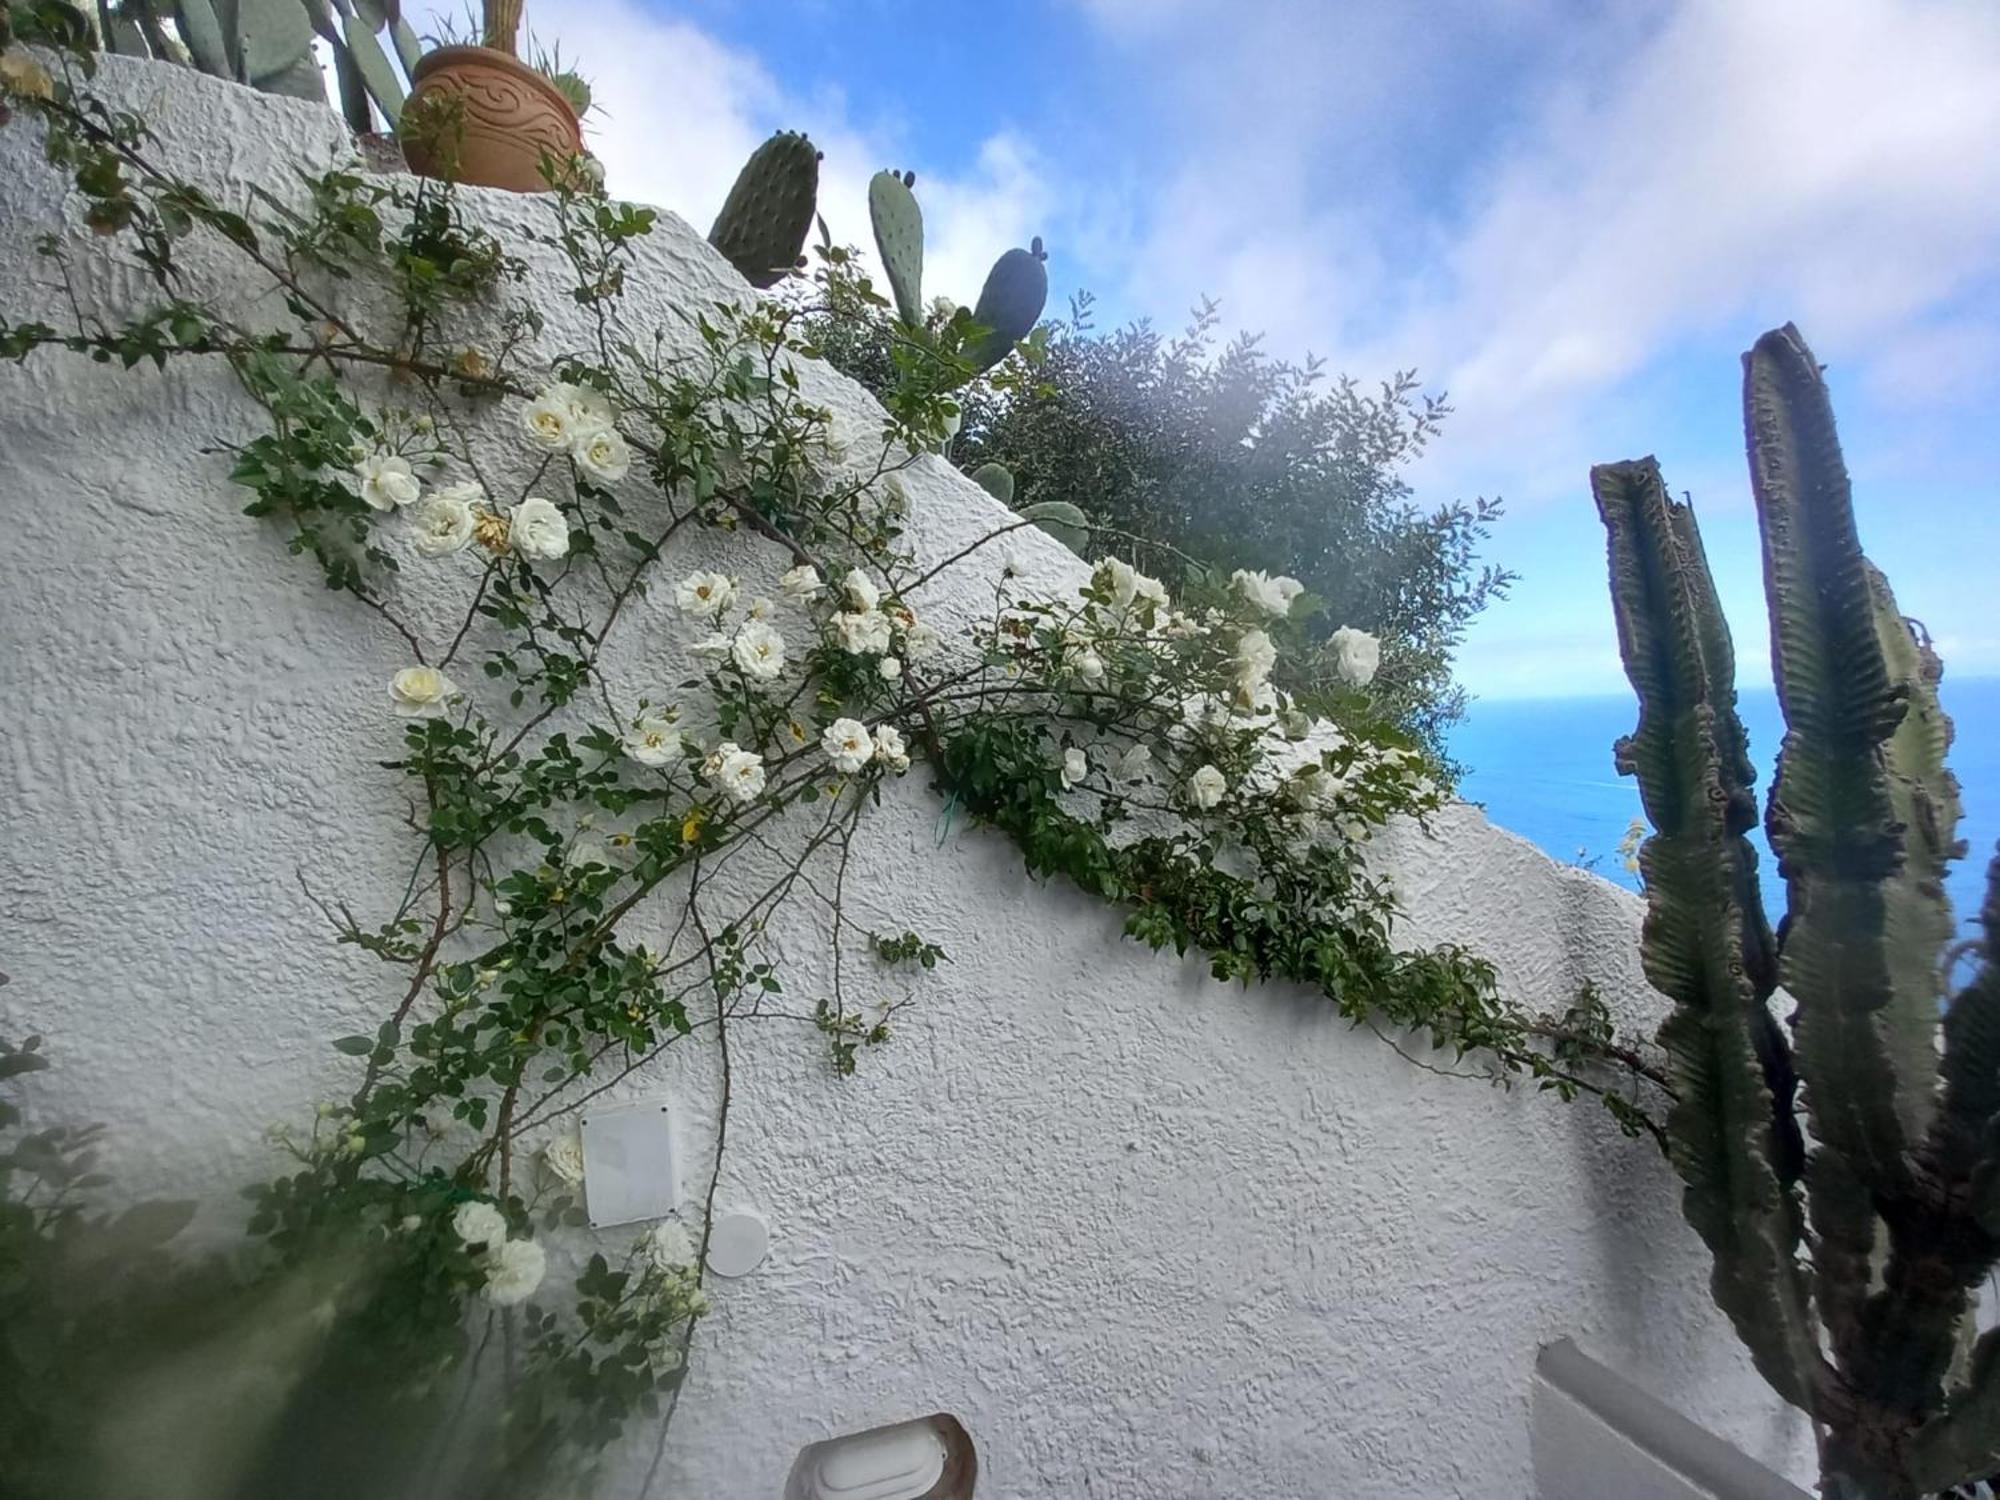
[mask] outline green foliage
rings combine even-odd
[[[1861,550],[1824,377],[1795,328],[1767,333],[1745,358],[1744,419],[1760,526],[1778,691],[1787,727],[1765,821],[1787,890],[1788,918],[1775,943],[1762,913],[1747,833],[1757,818],[1745,735],[1735,715],[1732,651],[1690,508],[1670,501],[1652,460],[1594,469],[1593,484],[1610,537],[1612,595],[1626,667],[1642,704],[1639,730],[1619,745],[1620,769],[1636,776],[1655,832],[1640,851],[1649,908],[1644,953],[1649,977],[1676,1005],[1662,1035],[1679,1098],[1667,1121],[1673,1159],[1686,1184],[1683,1210],[1715,1254],[1714,1293],[1775,1389],[1823,1423],[1824,1492],[1857,1500],[1902,1500],[2000,1469],[1999,1382],[1990,1334],[1966,1364],[1975,1289],[2000,1261],[2000,1224],[1986,1211],[2000,1156],[2000,992],[1990,953],[1951,1003],[1939,1058],[1942,951],[1953,928],[1942,885],[1945,862],[1956,855],[1957,788],[1943,762],[1952,731],[1937,702],[1938,660]],[[1788,1039],[1766,1007],[1780,981],[1798,1004]]]
[[[802,262],[801,254],[814,217],[821,154],[803,133],[780,130],[755,150],[737,177],[709,233],[708,239],[755,288],[768,288]]]
[[[974,382],[956,393],[964,423],[951,451],[962,468],[1000,461],[1040,507],[1068,505],[1099,531],[1058,535],[1086,555],[1129,550],[1160,572],[1178,572],[1186,557],[1226,575],[1236,567],[1297,576],[1322,605],[1310,628],[1317,639],[1346,624],[1380,635],[1385,651],[1374,694],[1446,765],[1445,733],[1463,714],[1465,695],[1451,679],[1452,658],[1472,620],[1505,593],[1513,575],[1479,560],[1501,505],[1487,500],[1419,510],[1403,472],[1437,435],[1450,409],[1402,374],[1372,395],[1346,377],[1327,385],[1318,363],[1296,366],[1267,357],[1250,336],[1216,349],[1217,310],[1209,303],[1183,337],[1167,341],[1144,323],[1104,334],[1091,325],[1088,297],[1079,297],[1068,321],[1051,326],[1029,374],[1015,380]],[[893,392],[908,366],[904,340],[844,260],[822,273],[819,301],[802,316],[809,342],[824,357],[878,393]],[[1330,665],[1300,661],[1287,666],[1309,680],[1325,677]]]

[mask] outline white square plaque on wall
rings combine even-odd
[[[664,1102],[588,1110],[581,1120],[586,1206],[591,1225],[601,1228],[661,1218],[677,1209],[680,1199],[677,1143],[670,1110]]]

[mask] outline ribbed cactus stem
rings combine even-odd
[[[483,9],[485,27],[483,43],[485,47],[515,56],[523,9],[522,0],[484,0]]]
[[[1789,908],[1776,944],[1777,974],[1796,1005],[1789,1037],[1771,1023],[1772,943],[1757,902],[1749,761],[1734,707],[1730,644],[1689,509],[1670,500],[1652,462],[1601,466],[1592,479],[1610,541],[1612,600],[1623,657],[1641,705],[1640,728],[1618,746],[1656,831],[1640,852],[1648,903],[1643,952],[1647,976],[1674,1004],[1660,1034],[1678,1095],[1666,1127],[1686,1190],[1682,1210],[1714,1253],[1714,1293],[1768,1379],[1821,1424],[1821,1493],[1829,1500],[1905,1500],[1989,1475],[2000,1465],[2000,1331],[1974,1341],[1976,1291],[2000,1263],[2000,970],[1990,936],[2000,929],[2000,860],[1983,915],[1989,942],[1970,981],[1948,997],[1943,983],[1954,926],[1943,883],[1957,854],[1958,786],[1944,764],[1953,733],[1937,696],[1942,664],[1861,548],[1824,374],[1795,328],[1764,335],[1745,359],[1745,425],[1771,621],[1775,681],[1786,727],[1765,822]],[[1811,1233],[1799,1222],[1802,1185]]]

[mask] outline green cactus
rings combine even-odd
[[[587,81],[575,71],[566,69],[548,75],[549,82],[565,99],[579,118],[588,113],[592,102],[592,91]]]
[[[1038,527],[1080,556],[1084,555],[1091,535],[1088,520],[1079,507],[1065,501],[1044,501],[1023,507],[1019,513],[1024,519],[1033,520]]]
[[[970,472],[971,479],[1003,505],[1012,506],[1015,492],[1015,481],[1012,472],[1004,465],[997,462],[987,462]]]
[[[310,16],[299,0],[237,0],[235,8],[239,40],[237,53],[242,77],[264,91],[284,92],[297,97],[326,97],[312,53],[314,30]],[[299,93],[301,63],[310,67],[318,93]],[[270,85],[281,82],[285,86],[273,89]]]
[[[1010,249],[999,258],[989,273],[973,313],[973,320],[988,331],[967,353],[975,370],[983,371],[1000,362],[1035,326],[1046,302],[1048,286],[1045,253],[1040,237],[1035,237],[1030,250]]]
[[[922,284],[924,242],[922,212],[912,191],[915,173],[877,172],[869,183],[869,209],[876,245],[902,321],[911,328],[921,328],[924,323]]]
[[[753,153],[736,179],[707,238],[755,288],[767,289],[797,265],[813,220],[821,156],[804,133],[783,131],[774,134]]]
[[[202,71],[218,77],[231,78],[235,72],[232,54],[221,19],[208,0],[176,0],[174,11],[177,28],[195,65]]]
[[[1690,508],[1670,500],[1653,459],[1594,468],[1591,482],[1609,540],[1611,591],[1622,656],[1641,706],[1638,730],[1618,744],[1618,769],[1636,777],[1654,833],[1640,850],[1648,902],[1642,953],[1648,977],[1674,1007],[1660,1034],[1679,1096],[1666,1125],[1686,1216],[1713,1253],[1713,1292],[1774,1389],[1821,1424],[1822,1494],[1833,1500],[1903,1500],[2000,1470],[2000,1331],[1972,1341],[1972,1292],[2000,1259],[2000,956],[1990,952],[1942,1016],[1945,949],[1953,929],[1942,871],[1956,853],[1957,786],[1943,763],[1951,732],[1935,693],[1941,665],[1860,548],[1825,381],[1796,329],[1767,333],[1745,357],[1745,424],[1764,555],[1776,677],[1786,729],[1765,821],[1789,908],[1776,942],[1763,915],[1748,831],[1757,821],[1746,738],[1736,715],[1732,647]],[[1797,1001],[1788,1039],[1766,1007],[1778,983]],[[2000,859],[1994,860],[1985,912],[1988,933],[2000,933]]]
[[[339,21],[325,0],[171,0],[127,0],[117,5],[99,2],[100,25],[113,51],[192,64],[203,72],[252,85],[260,91],[325,102],[324,76],[311,47],[316,34],[330,44],[343,113],[356,130],[372,129],[371,98],[393,129],[405,94],[404,84],[374,34],[386,25],[392,29],[406,71],[414,66],[415,40],[396,5],[385,0],[333,0]]]

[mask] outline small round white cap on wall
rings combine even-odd
[[[719,1217],[712,1226],[707,1250],[706,1263],[710,1271],[723,1277],[740,1277],[753,1271],[765,1259],[769,1244],[769,1230],[761,1216],[745,1211],[733,1211]]]

